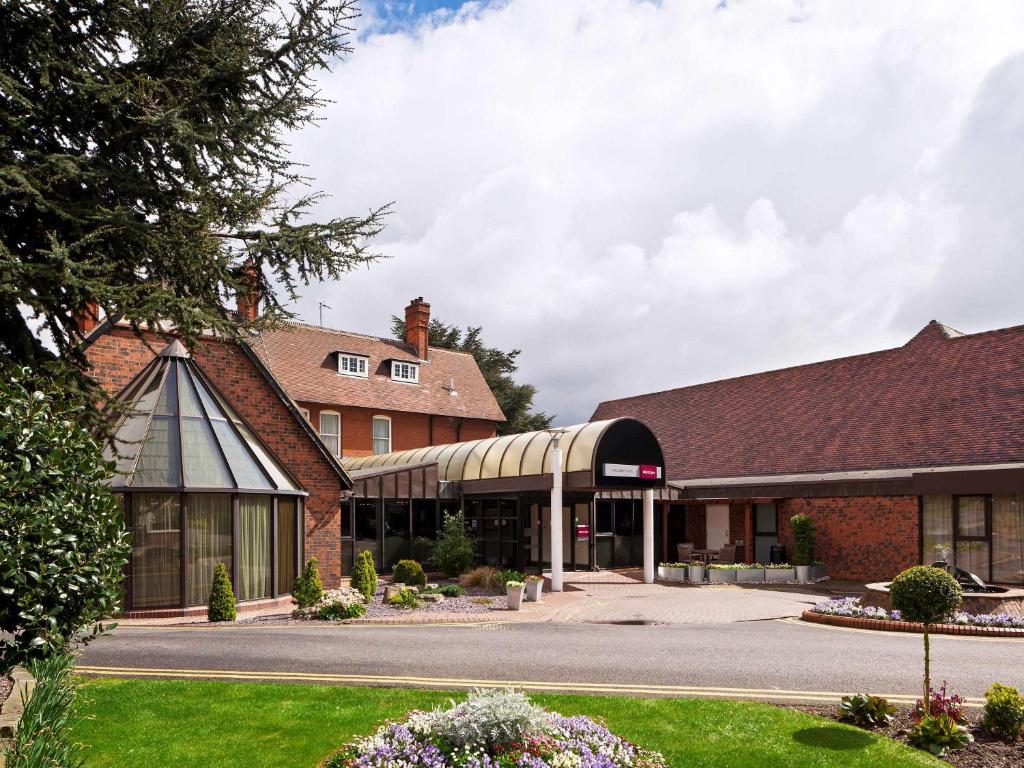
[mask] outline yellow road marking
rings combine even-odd
[[[256,681],[337,683],[451,688],[508,687],[541,692],[611,693],[620,694],[734,698],[761,700],[803,702],[809,701],[836,702],[845,694],[841,692],[663,685],[540,681],[525,681],[376,675],[346,675],[342,674],[180,669],[151,669],[83,665],[76,668],[81,674],[97,676],[126,676],[170,678],[213,679]],[[903,694],[882,694],[891,701],[902,704],[914,704],[916,697]],[[966,699],[969,706],[982,706],[983,699]]]

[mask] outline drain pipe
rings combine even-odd
[[[551,588],[553,592],[563,592],[563,537],[562,522],[563,518],[562,485],[562,455],[560,444],[561,430],[552,430],[551,455],[552,486],[550,500],[550,536]]]

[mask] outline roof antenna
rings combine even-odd
[[[331,307],[322,302],[318,302],[319,314],[319,325],[323,328],[323,308],[331,309]]]

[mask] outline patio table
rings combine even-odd
[[[718,558],[719,554],[719,550],[713,549],[694,549],[693,554],[695,557],[707,563],[709,563]]]

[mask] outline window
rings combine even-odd
[[[391,452],[391,421],[389,417],[379,416],[374,416],[372,424],[373,446],[373,454],[382,454]]]
[[[338,372],[350,376],[367,377],[367,366],[368,358],[362,356],[343,353],[338,353]]]
[[[328,411],[322,411],[319,416],[320,425],[319,430],[321,438],[333,455],[340,455],[341,451],[341,444],[340,440],[341,432],[340,414]]]
[[[411,383],[418,383],[418,372],[419,368],[418,364],[396,361],[392,361],[392,380]]]

